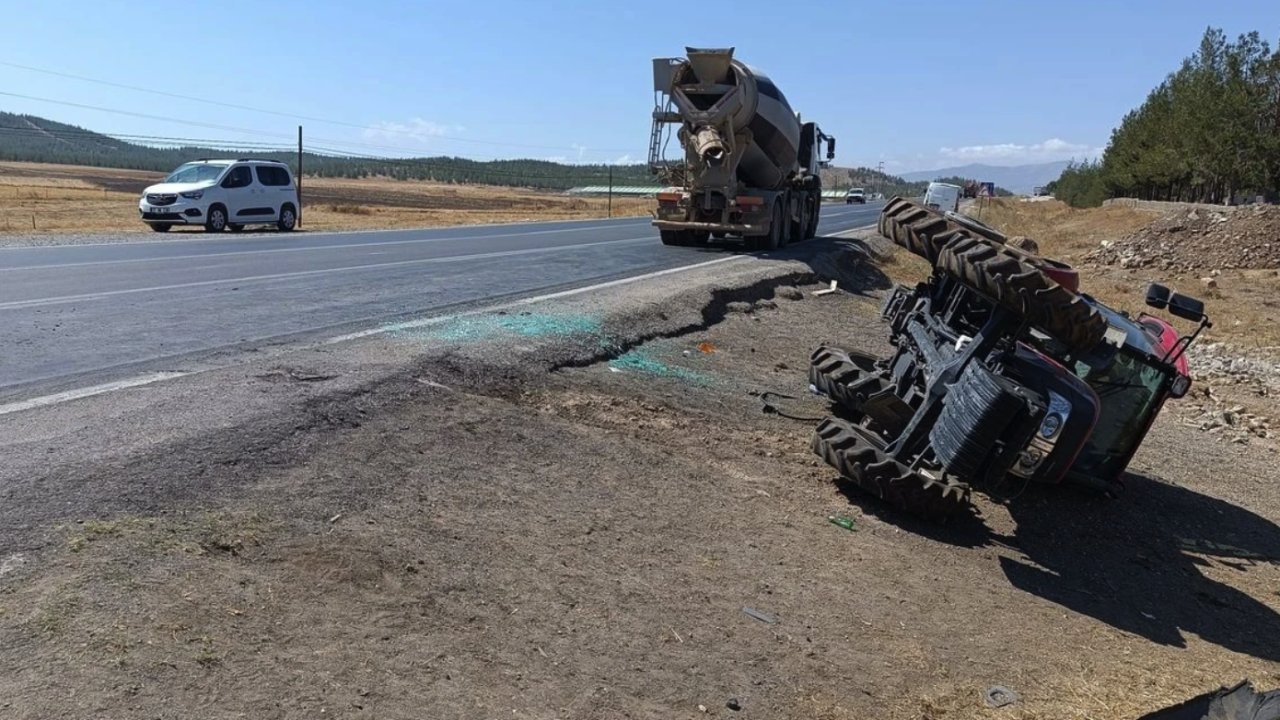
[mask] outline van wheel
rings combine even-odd
[[[295,207],[291,204],[285,204],[281,209],[277,228],[283,232],[289,232],[295,229],[297,219]]]
[[[150,225],[151,231],[162,233],[167,232],[171,229],[172,225],[167,223],[155,223]]]
[[[228,224],[228,228],[229,228],[231,232],[236,233],[242,232],[245,228],[245,224]]]
[[[224,206],[218,205],[214,205],[209,209],[205,226],[206,232],[221,232],[225,230],[227,226],[227,212]]]

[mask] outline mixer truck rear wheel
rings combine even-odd
[[[691,244],[688,231],[671,230],[660,230],[660,237],[663,244],[670,246],[683,246]]]
[[[781,201],[774,203],[769,233],[762,235],[753,236],[746,238],[749,250],[763,251],[777,250],[782,242],[784,216]]]

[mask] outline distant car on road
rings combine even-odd
[[[862,204],[866,204],[866,196],[863,188],[851,188],[846,194],[845,198],[846,204],[851,204],[855,203]]]
[[[938,211],[949,211],[958,212],[962,189],[959,185],[937,182],[929,182],[923,201],[925,206]]]
[[[176,225],[203,225],[207,232],[242,231],[248,224],[270,224],[285,232],[293,230],[297,223],[299,203],[296,184],[287,165],[279,161],[252,159],[202,159],[181,165],[161,183],[147,187],[139,201],[140,218],[156,232],[166,232]]]

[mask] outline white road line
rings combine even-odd
[[[158,372],[131,378],[28,399],[0,406],[0,415],[4,415],[121,390],[151,384],[191,374],[183,372]]]
[[[387,246],[448,241],[453,240],[463,241],[548,234],[555,234],[593,230],[610,229],[607,225],[566,229],[546,230],[439,238],[420,238],[363,243],[348,243],[336,245],[305,246],[301,247],[247,250],[160,257],[89,261],[8,267],[0,267],[0,272],[67,268],[104,265],[172,261],[244,255],[300,252],[336,249],[369,248]]]
[[[373,336],[434,325],[462,317],[479,314],[486,314],[528,305],[545,301],[578,295],[602,289],[618,286],[722,263],[738,260],[745,260],[747,256],[727,256],[700,263],[637,275],[573,289],[526,298],[503,304],[485,307],[462,313],[430,317],[385,325],[329,338],[321,342],[322,345],[330,345]]]
[[[445,263],[571,250],[596,246],[653,241],[651,237],[645,237],[595,242],[553,247],[533,248],[456,256],[425,258],[312,270],[190,282],[71,295],[4,302],[0,304],[0,311],[66,303],[124,295],[229,284],[240,284],[383,268],[413,265]]]

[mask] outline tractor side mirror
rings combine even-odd
[[[1177,293],[1172,293],[1168,298],[1167,303],[1169,312],[1175,316],[1195,322],[1201,322],[1204,318],[1204,304],[1201,300]]]
[[[827,151],[826,156],[828,160],[834,159],[835,155],[835,145],[836,141],[834,137],[828,138],[827,147]]]
[[[1146,304],[1153,308],[1161,310],[1165,309],[1168,305],[1171,292],[1167,287],[1153,282],[1147,289],[1146,300]]]
[[[1169,390],[1170,396],[1176,399],[1184,397],[1190,389],[1191,381],[1189,377],[1182,375],[1176,375],[1172,381]]]

